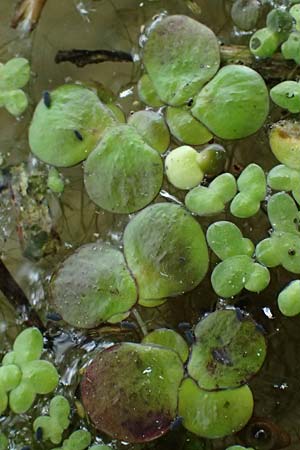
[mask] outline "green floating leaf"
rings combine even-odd
[[[266,20],[266,24],[269,29],[274,32],[286,35],[292,31],[294,23],[293,17],[292,16],[289,12],[279,8],[273,8],[268,14]]]
[[[247,218],[256,214],[260,208],[260,202],[264,200],[267,192],[266,177],[262,168],[256,164],[249,164],[243,171],[239,177],[237,183],[240,193],[234,198],[230,206],[230,210],[233,215],[240,218]]]
[[[280,293],[278,297],[278,306],[282,314],[288,317],[292,317],[298,315],[300,312],[300,280],[294,280],[283,289]]]
[[[185,144],[192,145],[201,145],[206,143],[210,141],[213,136],[207,128],[200,122],[193,117],[188,109],[181,108],[177,107],[168,107],[166,113],[166,120],[171,133],[176,139]]]
[[[260,292],[266,288],[270,281],[270,274],[267,268],[255,263],[249,256],[243,255],[239,255],[237,256],[229,257],[216,266],[211,276],[211,280],[214,291],[220,296],[226,298],[232,297],[238,294],[244,288],[245,288],[252,292]],[[264,262],[258,258],[260,262]]]
[[[7,392],[15,388],[20,384],[22,377],[22,373],[19,367],[13,364],[9,365],[7,365],[0,367],[0,379],[1,387]]]
[[[131,213],[140,210],[150,203],[158,194],[162,184],[163,176],[163,166],[161,158],[157,151],[150,147],[142,138],[135,128],[128,125],[118,125],[108,131],[107,132],[97,147],[89,156],[84,167],[84,173],[85,185],[87,192],[90,197],[97,205],[106,210],[116,213]]]
[[[98,242],[84,245],[65,260],[54,275],[51,282],[51,297],[56,311],[61,314],[64,320],[73,326],[83,328],[90,328],[108,320],[117,314],[126,313],[137,301],[137,293],[135,283],[127,268],[124,258],[121,252],[102,242]]]
[[[198,153],[197,160],[198,164],[203,172],[208,176],[216,176],[223,172],[227,158],[226,151],[222,146],[214,143],[209,145]]]
[[[10,60],[5,64],[0,65],[0,91],[7,91],[19,89],[25,86],[28,82],[30,78],[30,67],[28,59],[22,58],[17,57]]]
[[[85,159],[96,146],[103,135],[104,131],[115,124],[114,117],[93,91],[83,86],[70,84],[61,86],[50,93],[44,94],[44,98],[40,101],[34,113],[32,121],[29,129],[29,141],[30,147],[35,156],[45,162],[55,166],[68,167],[76,164]]]
[[[288,191],[286,192],[292,191],[292,193],[297,202],[299,197],[300,189],[300,171],[290,168],[284,165],[279,165],[272,168],[268,175],[267,182],[270,187],[275,190],[282,191]]]
[[[237,190],[236,181],[233,175],[229,173],[225,173],[218,176],[210,183],[209,187],[199,186],[191,190],[185,197],[185,205],[190,211],[199,215],[203,216],[220,213],[225,209],[225,205],[235,196]]]
[[[258,0],[238,0],[233,3],[231,10],[231,16],[233,21],[236,26],[242,30],[248,31],[254,29],[259,17],[260,7],[261,6]]]
[[[185,428],[199,436],[211,439],[221,438],[235,433],[244,427],[251,417],[254,403],[252,394],[250,388],[246,386],[234,389],[220,390],[210,392],[200,389],[194,381],[190,379],[185,379],[180,387],[179,398],[179,415],[183,417],[183,424]]]
[[[154,108],[158,108],[162,106],[164,106],[164,104],[158,96],[156,92],[152,82],[150,78],[147,74],[144,74],[140,79],[137,86],[138,91],[138,95],[141,101],[147,105],[150,106]]]
[[[292,6],[289,10],[290,15],[294,18],[294,25],[297,31],[300,31],[300,6],[299,4],[295,4],[297,5]]]
[[[275,86],[270,90],[270,94],[271,98],[275,104],[293,113],[300,113],[300,84],[295,81],[285,81],[280,83]]]
[[[161,328],[163,329],[157,329],[151,332],[144,337],[142,341],[143,344],[152,344],[162,346],[168,348],[177,352],[181,359],[184,364],[188,358],[189,354],[189,350],[186,342],[180,334],[171,329]]]
[[[300,33],[299,31],[295,31],[291,33],[290,34],[287,40],[282,44],[281,48],[281,52],[285,60],[294,60],[295,64],[300,64]]]
[[[150,441],[166,433],[177,414],[178,389],[183,377],[183,365],[176,352],[162,347],[129,343],[121,343],[98,353],[87,369],[81,384],[82,399],[90,418],[97,429],[116,439],[134,443]]]
[[[263,79],[259,74],[249,67],[238,65],[229,65],[221,69],[217,74],[200,92],[196,98],[196,101],[191,113],[206,126],[215,135],[223,139],[238,139],[246,137],[254,133],[260,129],[266,120],[269,110],[269,97],[267,88]]]
[[[168,149],[170,142],[170,136],[168,128],[164,120],[163,116],[156,112],[149,110],[141,110],[131,115],[128,120],[128,124],[135,127],[146,143],[152,147],[160,153],[164,153]]]
[[[126,123],[126,118],[124,113],[122,109],[118,105],[111,103],[107,103],[106,106],[111,112],[117,122],[122,123]]]
[[[68,400],[62,396],[56,396],[50,401],[49,416],[40,416],[36,418],[33,424],[33,430],[36,432],[39,428],[42,429],[42,440],[45,441],[50,440],[54,444],[58,444],[61,442],[63,433],[65,429],[67,429],[70,423],[69,417],[70,413],[70,406]]]
[[[271,237],[259,242],[256,248],[256,257],[258,261],[268,267],[274,267],[281,265],[287,270],[293,273],[300,274],[300,236],[293,233],[285,232],[275,232],[272,233]]]
[[[293,169],[300,170],[300,125],[297,121],[282,120],[273,125],[269,135],[269,141],[271,149],[276,158],[282,163],[289,167]]]
[[[91,441],[91,435],[88,431],[82,430],[78,430],[74,432],[73,432],[68,439],[64,440],[62,447],[53,449],[54,450],[84,450],[90,445]]]
[[[300,237],[300,217],[298,209],[293,199],[287,194],[283,192],[279,192],[271,197],[268,203],[268,208],[267,206],[269,220],[272,226],[275,231],[281,231],[298,234]]]
[[[6,93],[6,94],[4,98],[3,104],[6,108],[8,112],[15,116],[19,116],[25,111],[28,106],[28,100],[26,95],[23,91],[19,89],[20,90],[12,90]]]
[[[43,337],[40,331],[36,328],[27,328],[16,337],[13,347],[14,353],[14,362],[19,365],[36,360],[40,359],[43,349]]]
[[[265,339],[255,323],[250,316],[243,315],[240,310],[231,309],[215,311],[202,319],[197,325],[194,332],[196,337],[196,342],[193,346],[191,356],[188,365],[188,373],[198,384],[203,389],[210,390],[234,388],[245,384],[259,371],[262,366],[266,356],[266,344]]]
[[[229,257],[240,255],[246,255],[250,257],[254,254],[254,245],[250,239],[244,238],[240,230],[236,225],[231,222],[225,221],[218,221],[209,226],[206,236],[209,246],[220,259],[223,260]]]
[[[29,380],[21,382],[15,389],[10,392],[9,399],[9,405],[11,410],[16,414],[22,414],[29,410],[33,404],[35,400],[36,394]]]
[[[202,180],[204,178],[204,174],[200,168],[196,158],[198,154],[196,150],[189,146],[184,145],[176,148],[169,153],[168,154],[165,160],[165,169],[167,177],[171,184],[179,189],[183,189],[186,190],[198,185]]]
[[[207,81],[211,79],[218,70],[220,62],[220,56],[219,45],[216,37],[212,31],[204,25],[186,16],[180,15],[167,16],[156,23],[151,30],[149,37],[144,48],[144,55],[143,62],[156,91],[161,99],[166,103],[175,106],[182,105],[197,93]]]
[[[4,434],[5,433],[0,432],[0,450],[8,450],[9,442],[7,438]]]
[[[205,238],[200,225],[185,209],[178,205],[167,203],[159,203],[146,208],[132,219],[126,227],[124,235],[124,251],[128,265],[138,285],[139,294],[142,299],[162,299],[166,297],[178,295],[193,289],[199,284],[206,274],[208,267],[208,252]]]
[[[270,58],[274,54],[281,42],[279,35],[268,28],[263,28],[256,31],[251,37],[249,47],[252,54],[257,57],[264,58]]]
[[[138,300],[138,304],[144,307],[156,307],[160,306],[165,303],[166,303],[167,299],[143,299],[139,298]]]

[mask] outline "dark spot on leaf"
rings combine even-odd
[[[221,348],[217,348],[212,350],[212,355],[214,360],[219,363],[224,365],[231,366],[233,365],[232,361],[229,354],[227,352],[226,348],[222,347]]]

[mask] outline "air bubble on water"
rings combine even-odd
[[[142,373],[144,374],[148,374],[152,372],[152,368],[150,367],[148,367],[145,369],[144,370]]]

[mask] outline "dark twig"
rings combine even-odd
[[[58,51],[55,57],[55,62],[58,64],[64,62],[70,62],[74,64],[79,67],[83,67],[88,64],[94,64],[106,62],[110,61],[115,62],[132,62],[133,58],[131,54],[127,52],[114,50],[93,50],[75,49],[70,50],[62,50]]]
[[[36,312],[32,307],[27,297],[21,288],[14,279],[1,259],[0,260],[0,289],[9,302],[10,302],[19,313],[25,312],[27,316],[27,320],[26,321],[28,325],[38,327],[42,332],[46,330],[41,320]]]
[[[277,53],[271,58],[258,60],[251,54],[247,46],[221,46],[221,62],[222,66],[232,64],[242,64],[251,67],[260,73],[264,78],[270,82],[277,82],[281,80],[290,79],[292,74],[294,78],[300,77],[300,67],[295,65],[294,61],[287,61],[282,57],[281,53]],[[127,52],[115,50],[105,50],[101,49],[97,50],[71,49],[73,50],[61,50],[56,54],[55,63],[68,62],[72,63],[80,67],[86,66],[84,65],[101,63],[110,61],[113,62],[133,62],[133,55]]]

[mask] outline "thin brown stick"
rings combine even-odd
[[[96,64],[110,61],[113,62],[132,62],[133,58],[131,54],[127,52],[122,51],[100,50],[95,50],[74,49],[70,50],[62,50],[58,51],[55,58],[55,62],[58,64],[64,62],[70,62],[74,64],[79,67],[83,67],[89,64]]]
[[[256,70],[269,82],[290,79],[292,74],[293,78],[300,77],[300,67],[296,66],[294,62],[285,60],[280,53],[276,53],[272,58],[264,59],[256,59],[250,52],[247,46],[224,46],[220,46],[221,56],[221,65],[238,64],[246,65]],[[133,62],[133,55],[127,52],[115,50],[115,51],[101,49],[95,50],[75,49],[69,50],[61,50],[56,54],[55,63],[69,62],[79,67],[84,67],[84,65],[101,63],[109,61],[114,62]]]
[[[0,289],[4,295],[7,299],[20,314],[24,313],[27,317],[25,321],[29,325],[38,327],[41,331],[45,331],[45,328],[41,320],[36,312],[32,307],[27,297],[21,288],[17,283],[1,259],[0,260]]]
[[[25,31],[29,32],[33,30],[37,24],[40,18],[43,9],[45,5],[47,0],[20,0],[16,8],[15,14],[12,20],[11,24],[12,28],[16,28],[19,25],[23,24]]]

